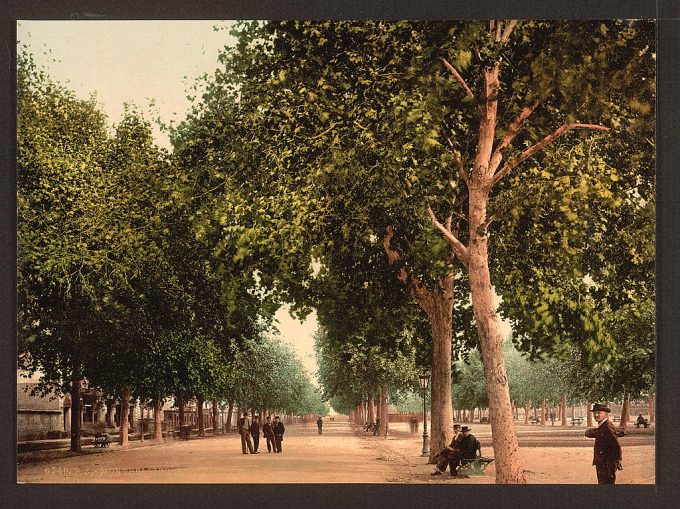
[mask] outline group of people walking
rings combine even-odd
[[[267,416],[265,422],[261,425],[259,421],[259,416],[255,414],[251,423],[247,412],[244,412],[242,416],[238,421],[238,431],[241,436],[242,454],[259,454],[258,450],[259,446],[260,432],[265,436],[268,452],[282,453],[282,444],[285,427],[279,416],[275,416],[272,423],[271,416]]]

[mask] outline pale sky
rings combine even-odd
[[[186,96],[192,93],[189,89],[200,75],[213,72],[217,66],[217,54],[223,48],[236,42],[225,29],[214,31],[215,26],[226,27],[230,21],[79,21],[18,21],[18,43],[29,46],[37,64],[45,67],[51,77],[75,92],[78,97],[86,99],[94,92],[102,109],[106,112],[112,125],[121,119],[125,102],[136,104],[143,112],[152,111],[164,121],[181,121],[191,106]],[[284,306],[276,314],[282,339],[293,347],[309,373],[313,376],[317,370],[313,347],[313,335],[317,327],[316,314],[311,314],[303,324],[289,316],[288,307]],[[171,148],[166,134],[155,128],[154,134],[157,145]],[[510,331],[509,324],[505,322],[500,326],[505,337]],[[149,109],[151,99],[156,104]]]

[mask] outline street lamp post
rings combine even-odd
[[[430,450],[430,446],[429,437],[427,429],[426,397],[426,392],[429,387],[430,377],[429,373],[422,373],[419,377],[419,381],[423,396],[423,445],[422,456],[429,456]]]

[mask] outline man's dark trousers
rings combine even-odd
[[[611,460],[596,464],[596,469],[598,484],[615,484],[616,478],[616,462]]]

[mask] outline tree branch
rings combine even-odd
[[[501,44],[502,43],[506,43],[508,41],[511,34],[518,22],[517,20],[511,20],[507,26],[505,28],[500,39]]]
[[[523,123],[531,114],[538,105],[540,101],[535,101],[531,106],[525,107],[514,121],[510,124],[507,135],[503,139],[492,154],[489,165],[491,172],[495,172],[499,165],[503,157],[501,151],[507,147],[517,134]]]
[[[412,276],[410,279],[411,291],[414,298],[426,313],[430,313],[432,305],[431,298],[431,293],[422,283],[418,277]],[[386,229],[387,233],[383,240],[384,249],[388,257],[389,264],[392,265],[401,259],[399,253],[391,247],[391,240],[394,235],[394,228],[389,224]],[[398,277],[399,281],[405,284],[409,283],[409,273],[403,265],[399,270]]]
[[[469,184],[469,176],[466,170],[462,161],[461,154],[455,147],[453,143],[449,137],[445,135],[445,136],[450,147],[460,174],[463,179],[468,186]]]
[[[474,98],[474,94],[468,86],[465,81],[455,68],[443,57],[439,57],[439,58],[463,88],[469,97]]]
[[[495,42],[500,42],[501,38],[502,29],[503,23],[500,19],[496,22],[495,29],[496,29],[495,36]]]
[[[573,124],[564,124],[542,140],[526,150],[516,159],[506,164],[492,178],[490,186],[492,187],[513,169],[522,162],[544,148],[557,138],[569,130],[574,129],[588,129],[600,131],[609,131],[608,127],[596,125],[572,123]]]
[[[430,219],[437,229],[439,229],[442,234],[452,247],[458,258],[467,266],[469,257],[467,247],[458,240],[453,233],[438,221],[430,206],[428,206],[427,209]]]

